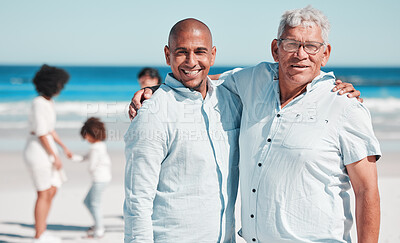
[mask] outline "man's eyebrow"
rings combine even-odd
[[[194,50],[199,51],[208,51],[208,48],[204,47],[198,47]],[[184,50],[185,51],[188,49],[184,47],[178,47],[173,50],[175,51]]]
[[[199,47],[197,48],[196,49],[196,50],[201,51],[208,51],[208,48],[204,47]]]
[[[178,47],[174,49],[174,51],[183,50],[187,50],[187,48],[182,47]]]

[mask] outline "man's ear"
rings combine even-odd
[[[166,62],[166,64],[170,66],[170,51],[168,46],[166,45],[165,44],[164,51]]]
[[[321,66],[325,66],[327,63],[329,59],[331,51],[331,46],[332,45],[328,44],[325,49],[323,54],[323,58],[321,64]]]
[[[274,39],[271,44],[271,52],[275,62],[279,62],[278,53],[279,46],[278,45],[278,40],[276,39]]]
[[[211,52],[212,57],[211,62],[211,66],[213,66],[215,61],[216,55],[216,48],[217,47],[213,46]]]

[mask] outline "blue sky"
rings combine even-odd
[[[323,11],[328,17],[331,23],[330,42],[332,46],[332,53],[328,65],[333,66],[400,66],[400,13],[400,0],[364,1],[359,0],[315,1],[301,1],[297,0],[271,1],[262,0],[254,1],[228,1],[208,0],[194,1],[162,0],[158,1],[118,0],[112,1],[94,0],[0,0],[0,64],[8,64],[19,65],[48,63],[54,65],[165,65],[163,50],[170,28],[179,20],[189,17],[198,18],[207,24],[213,33],[214,43],[217,48],[216,66],[250,66],[262,61],[271,61],[270,42],[275,38],[280,17],[285,10],[303,7],[309,4]]]

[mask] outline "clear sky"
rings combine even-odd
[[[170,0],[148,1],[142,0],[0,0],[0,64],[22,65],[47,63],[53,65],[165,65],[163,50],[170,28],[179,20],[189,17],[198,18],[207,24],[213,33],[214,43],[217,48],[216,66],[247,66],[256,64],[261,61],[271,61],[270,42],[275,38],[280,17],[285,10],[303,7],[309,4],[323,11],[328,17],[331,23],[330,42],[332,46],[332,51],[328,66],[400,66],[400,0],[364,1],[360,0],[312,1],[288,0],[279,1],[255,0],[230,1],[208,0],[193,1]]]

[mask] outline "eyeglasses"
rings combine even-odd
[[[278,45],[282,44],[283,50],[287,52],[297,52],[301,45],[302,46],[303,46],[304,51],[309,54],[315,54],[319,52],[321,47],[322,46],[326,44],[324,43],[316,42],[312,41],[302,42],[290,39],[278,39]]]

